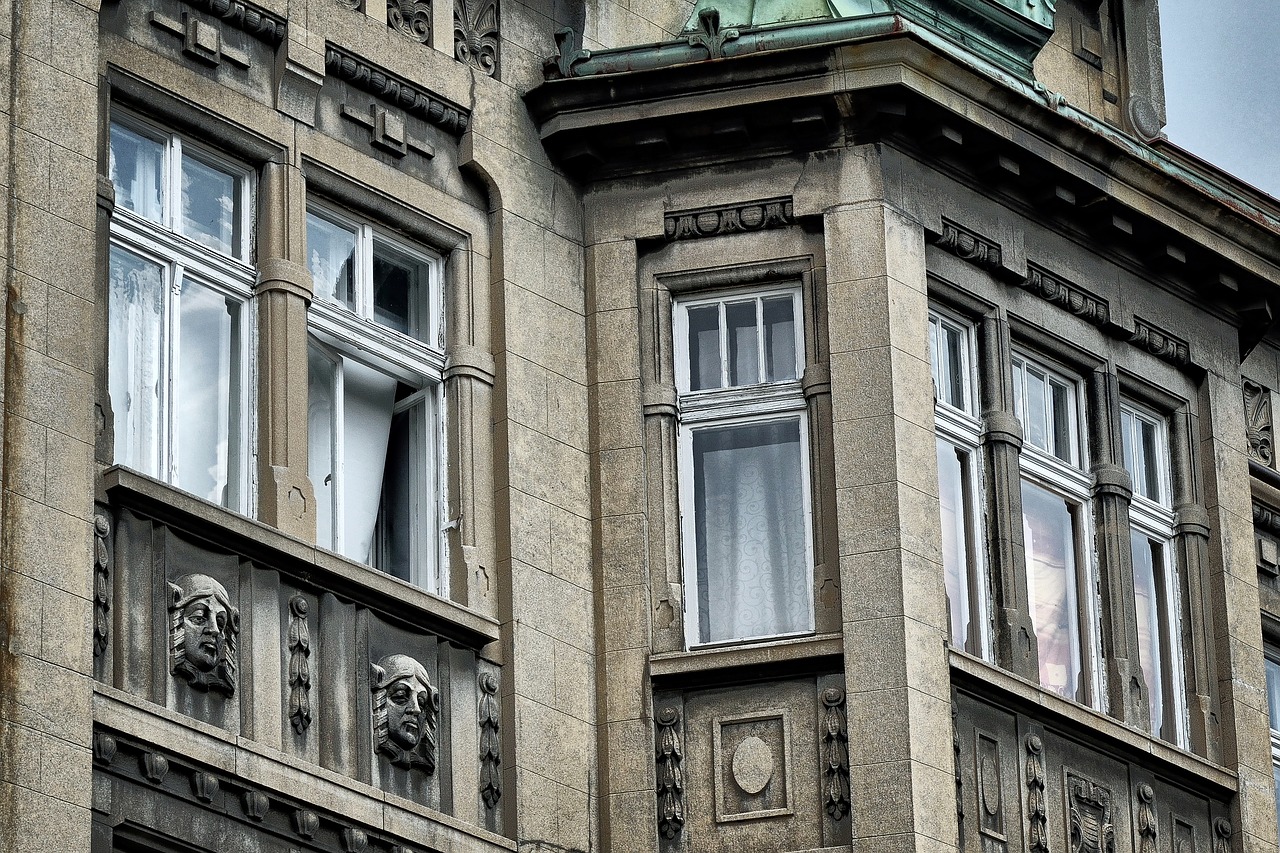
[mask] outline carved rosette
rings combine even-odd
[[[1069,798],[1069,836],[1072,850],[1081,853],[1115,853],[1115,835],[1112,814],[1112,796],[1109,790],[1089,780],[1068,774],[1067,783]]]
[[[668,241],[709,237],[740,232],[751,232],[789,226],[795,222],[791,198],[776,198],[718,207],[669,213],[664,218],[664,234]]]
[[[1270,467],[1274,465],[1272,404],[1269,390],[1255,383],[1246,380],[1243,384],[1243,395],[1246,420],[1246,430],[1249,448],[1249,457]]]
[[[658,830],[661,836],[667,839],[673,839],[681,833],[684,824],[683,779],[680,723],[681,717],[679,710],[672,706],[666,706],[654,717],[657,725],[656,765],[657,769]]]
[[[432,10],[429,0],[387,0],[388,26],[413,40],[425,45],[430,43]]]
[[[938,247],[945,250],[961,259],[993,272],[1001,269],[1002,253],[1000,245],[954,223],[944,219],[942,223],[942,233],[935,242]]]
[[[1028,853],[1049,853],[1045,788],[1046,775],[1042,741],[1038,735],[1028,735],[1024,742],[1027,755],[1025,763],[1024,774],[1027,791],[1028,841]]]
[[[454,15],[455,57],[459,60],[489,76],[496,76],[498,70],[499,52],[499,17],[497,0],[455,0]]]
[[[1233,827],[1229,820],[1222,818],[1216,818],[1213,823],[1213,853],[1230,853],[1231,849],[1231,840],[1233,832]]]
[[[497,699],[498,683],[497,678],[491,673],[481,673],[478,681],[481,693],[479,707],[480,749],[481,773],[480,778],[482,798],[486,807],[491,810],[495,808],[501,796],[501,772],[499,707]]]
[[[1158,823],[1155,810],[1154,799],[1154,791],[1150,785],[1144,783],[1139,786],[1137,791],[1138,805],[1137,811],[1139,842],[1139,848],[1138,853],[1156,853],[1157,849]]]
[[[823,799],[827,814],[834,820],[839,821],[850,812],[850,789],[848,759],[848,740],[845,707],[846,697],[844,691],[830,686],[822,692],[823,718],[822,750],[823,760]]]
[[[310,664],[311,644],[308,625],[308,601],[303,595],[294,595],[289,601],[290,619],[287,638],[289,682],[288,716],[292,726],[298,734],[304,734],[310,725],[312,718],[309,694],[311,686]]]
[[[110,519],[105,513],[97,512],[94,516],[94,623],[93,645],[95,659],[104,654],[108,646],[109,638],[110,583],[110,550],[108,537],[110,533]]]
[[[1075,285],[1038,267],[1028,264],[1028,277],[1018,282],[1018,286],[1098,327],[1105,327],[1110,321],[1109,307],[1106,301],[1092,295]]]

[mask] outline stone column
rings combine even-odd
[[[824,213],[833,423],[849,740],[860,748],[850,750],[853,851],[955,850],[957,842],[947,639],[947,611],[942,570],[931,374],[927,350],[927,300],[923,228],[880,197],[827,209]]]
[[[315,495],[307,474],[308,427],[307,310],[313,295],[310,271],[299,260],[305,258],[306,207],[304,178],[299,167],[282,163],[268,163],[263,167],[259,184],[258,279],[255,290],[258,331],[257,371],[258,383],[258,518],[285,533],[314,541],[316,518]]]

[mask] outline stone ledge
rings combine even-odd
[[[655,682],[663,682],[662,687],[675,686],[686,680],[692,680],[701,685],[708,684],[708,676],[720,674],[726,681],[742,674],[740,670],[749,669],[751,678],[760,677],[762,668],[777,668],[794,675],[822,670],[823,664],[834,662],[838,669],[844,653],[843,639],[839,633],[831,633],[746,644],[653,654],[649,658],[650,675]]]

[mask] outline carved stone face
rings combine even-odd
[[[226,589],[216,580],[204,574],[188,574],[170,584],[172,599],[170,604],[172,672],[200,691],[211,689],[229,696],[235,691],[235,656],[236,636],[239,630],[239,613],[232,605]]]
[[[425,723],[425,715],[430,712],[432,701],[432,689],[425,671],[417,661],[405,655],[393,655],[383,659],[380,664],[386,672],[387,736],[404,750],[413,750],[421,739]]]
[[[195,668],[205,672],[211,672],[225,656],[225,638],[231,609],[218,600],[213,594],[190,601],[182,611],[182,617],[186,658]]]

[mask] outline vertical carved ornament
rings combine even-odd
[[[1138,798],[1137,816],[1138,816],[1139,853],[1156,853],[1157,849],[1158,823],[1154,803],[1154,792],[1151,786],[1145,783],[1140,785],[1137,792]]]
[[[432,12],[430,0],[387,0],[388,26],[413,40],[423,44],[430,44]]]
[[[1243,392],[1249,457],[1269,466],[1274,465],[1274,459],[1272,439],[1273,432],[1272,409],[1269,391],[1256,383],[1245,381],[1243,385]]]
[[[821,700],[824,707],[823,746],[823,797],[827,813],[833,820],[840,821],[850,812],[850,797],[846,718],[845,708],[846,698],[844,691],[830,686],[822,692]]]
[[[1027,735],[1025,740],[1026,758],[1024,774],[1027,791],[1028,836],[1028,853],[1049,853],[1045,788],[1046,777],[1042,742],[1038,735]]]
[[[1112,815],[1112,796],[1109,790],[1088,780],[1068,774],[1067,781],[1069,796],[1069,833],[1072,850],[1081,853],[1115,853],[1115,836]]]
[[[1222,818],[1216,818],[1213,823],[1213,853],[1230,853],[1231,849],[1231,840],[1233,832],[1233,827],[1229,820]]]
[[[656,715],[657,731],[657,778],[658,824],[660,836],[673,840],[682,830],[684,818],[682,758],[679,727],[681,718],[679,710],[672,706],[666,706]]]
[[[499,57],[499,23],[498,0],[455,0],[454,15],[455,58],[490,76],[496,76]]]
[[[957,819],[960,830],[960,850],[964,845],[964,824],[963,783],[961,768],[961,755],[962,751],[958,725],[958,708],[953,702],[951,714],[952,718],[954,776],[956,795],[956,807]]]
[[[501,796],[501,773],[499,708],[497,698],[498,682],[496,677],[490,672],[480,674],[479,683],[481,694],[479,709],[481,777],[480,778],[482,798],[487,809],[494,809]]]
[[[309,728],[312,718],[309,696],[311,681],[309,658],[311,653],[311,644],[307,619],[309,604],[303,595],[294,595],[289,602],[290,620],[287,638],[289,657],[289,692],[288,712],[290,721],[297,734],[303,734]]]
[[[110,551],[108,539],[110,531],[110,520],[106,514],[98,512],[94,516],[94,657],[99,657],[106,652],[109,640],[110,580]]]

